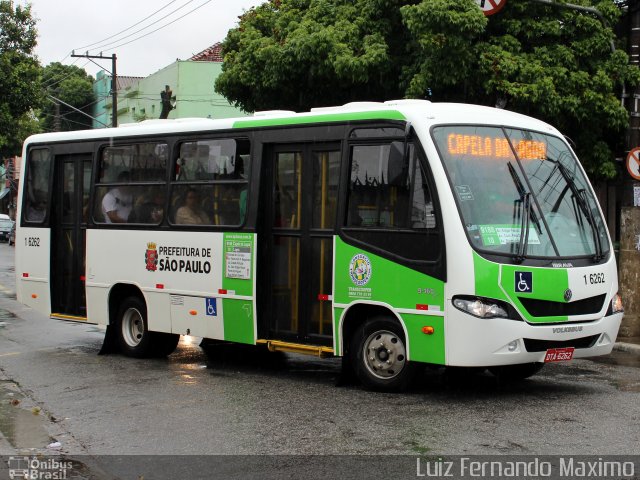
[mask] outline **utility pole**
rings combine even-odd
[[[618,263],[619,277],[619,293],[623,298],[625,313],[619,335],[623,337],[640,337],[640,297],[636,294],[640,284],[640,200],[635,200],[637,191],[640,198],[640,182],[633,179],[627,171],[626,162],[622,174],[624,179],[622,191],[619,196],[621,209],[620,214],[620,242]],[[640,146],[640,85],[630,94],[623,91],[622,100],[629,112],[629,127],[627,137],[627,152]],[[629,29],[627,33],[629,43],[628,52],[630,59],[630,64],[640,67],[640,0],[629,0],[627,4],[628,25]],[[602,14],[595,7],[586,7],[567,3],[563,4],[558,3],[554,0],[532,0],[538,3],[546,4],[560,8],[567,8],[595,15],[604,25],[608,26]],[[612,52],[616,50],[612,39],[610,43]]]
[[[53,127],[55,132],[60,132],[61,130],[61,124],[60,109],[60,105],[57,101],[55,104],[55,110],[54,123]]]
[[[102,68],[99,64],[93,61],[93,59],[111,59],[112,63],[112,67],[111,72],[107,71],[111,76],[111,85],[112,105],[112,125],[115,129],[118,125],[117,118],[117,81],[116,64],[117,58],[115,53],[110,56],[96,55],[89,55],[88,52],[84,54],[76,55],[73,50],[71,57],[75,57],[86,58]]]
[[[63,105],[78,113],[87,117],[99,123],[108,128],[108,125],[106,125],[96,118],[91,116],[79,109],[65,102],[60,99],[53,96],[47,94],[48,99],[56,104],[56,116],[54,122],[54,127],[55,131],[60,131],[60,105]]]
[[[619,290],[624,302],[625,314],[620,330],[620,337],[635,337],[640,336],[640,299],[638,295],[638,286],[640,286],[640,206],[636,198],[636,192],[640,187],[640,183],[632,178],[626,167],[627,163],[625,157],[625,163],[622,169],[623,187],[620,197],[621,203],[620,219]],[[632,0],[627,3],[628,9],[627,13],[628,29],[627,35],[629,44],[628,49],[631,64],[640,67],[640,1]],[[629,126],[627,138],[627,153],[636,147],[640,147],[640,86],[625,95],[624,101],[629,112]]]

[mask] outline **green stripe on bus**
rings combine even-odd
[[[222,288],[229,291],[233,291],[235,295],[248,296],[254,295],[253,288],[253,265],[255,258],[255,235],[251,233],[235,232],[237,233],[224,233],[223,246],[224,255],[222,259]]]
[[[340,322],[341,318],[344,308],[334,307],[334,330],[335,334],[334,339],[334,353],[337,357],[342,355],[342,350],[340,347],[341,336],[340,333]]]
[[[335,279],[334,302],[340,304],[362,303],[391,309],[396,316],[399,309],[416,311],[421,310],[438,312],[435,316],[409,313],[399,314],[406,328],[411,354],[411,359],[443,364],[445,359],[444,318],[440,315],[444,310],[444,285],[442,281],[359,248],[346,243],[340,237],[335,240]],[[421,330],[425,326],[433,326],[435,331],[434,335],[427,335]],[[336,310],[336,328],[339,321]]]
[[[501,265],[484,259],[474,251],[475,295],[502,300],[509,302],[517,308],[529,323],[550,323],[568,321],[568,316],[555,316],[535,317],[529,314],[522,304],[519,298],[528,298],[561,303],[565,303],[564,293],[569,286],[568,271],[564,268],[536,268],[514,265]],[[516,273],[531,273],[532,291],[527,293],[516,291]]]
[[[509,300],[500,287],[499,283],[500,273],[500,264],[487,261],[475,252],[473,252],[475,284],[475,295],[490,298],[507,301]]]
[[[441,365],[445,365],[445,340],[444,317],[436,316],[429,316],[413,314],[401,314],[410,339],[410,360]],[[430,326],[434,329],[432,334],[426,334],[421,330],[426,326]]]
[[[254,331],[254,318],[253,305],[252,301],[232,299],[223,299],[224,338],[225,341],[249,344],[255,344]]]
[[[529,268],[512,265],[502,265],[502,272],[501,283],[503,288],[510,296],[515,304],[522,313],[527,312],[519,298],[529,298],[561,303],[567,303],[564,299],[564,293],[568,287],[568,273],[566,268]],[[516,292],[516,272],[531,272],[532,276],[532,292],[528,293]],[[527,322],[536,323],[564,322],[568,320],[567,316],[556,316],[534,317],[526,313]]]
[[[307,124],[337,122],[343,122],[365,120],[405,120],[406,118],[401,112],[393,110],[382,110],[380,111],[371,111],[347,113],[333,113],[308,116],[297,116],[274,118],[254,118],[247,120],[239,120],[234,123],[233,128],[248,128]]]

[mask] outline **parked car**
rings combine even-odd
[[[14,222],[10,219],[8,215],[0,214],[0,240],[8,241],[9,239],[10,233],[13,227]]]
[[[10,233],[8,243],[9,241],[9,245],[15,245],[16,224],[16,223],[17,222],[13,222],[13,225]]]

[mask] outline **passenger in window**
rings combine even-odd
[[[28,221],[39,222],[43,221],[45,217],[47,208],[46,195],[40,191],[36,191],[33,196],[32,202],[31,200],[28,205],[26,218]]]
[[[130,187],[127,185],[122,185],[112,189],[106,193],[102,201],[102,209],[106,223],[127,223],[133,207],[133,199]],[[123,171],[118,176],[117,181],[121,183],[126,183],[130,181],[130,175],[128,171]]]
[[[143,196],[140,202],[136,202],[136,206],[132,215],[133,218],[130,217],[130,221],[135,223],[156,224],[160,223],[162,221],[164,213],[164,192],[159,190],[154,190]]]
[[[184,199],[184,204],[176,211],[176,224],[210,224],[211,222],[207,215],[200,206],[200,196],[197,190],[193,188],[189,188],[186,192]]]

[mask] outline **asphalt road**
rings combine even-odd
[[[440,369],[426,370],[409,392],[402,394],[372,393],[356,385],[336,386],[341,364],[337,359],[322,360],[305,356],[261,353],[252,347],[221,346],[203,349],[194,341],[182,340],[176,353],[163,360],[136,360],[117,355],[98,355],[104,332],[95,326],[51,320],[15,302],[12,248],[2,242],[0,246],[0,403],[0,454],[42,452],[87,455],[176,454],[185,455],[238,454],[317,455],[467,455],[471,454],[568,455],[640,454],[640,356],[621,351],[608,358],[547,365],[539,375],[518,384],[500,386],[490,374],[455,379]],[[62,445],[52,451],[46,446],[57,441]]]

